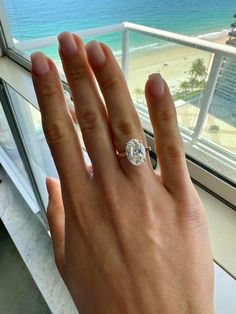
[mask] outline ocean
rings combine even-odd
[[[233,14],[236,13],[236,4],[235,0],[161,0],[98,0],[94,1],[82,0],[69,0],[65,1],[55,0],[3,0],[12,35],[17,41],[22,41],[54,35],[66,30],[73,31],[115,24],[127,21],[161,29],[194,36],[228,29],[233,20]],[[165,45],[165,43],[152,38],[137,34],[132,34],[130,45],[133,50],[143,47],[150,47],[154,45]],[[99,38],[94,38],[108,43],[115,52],[119,53],[121,49],[121,35],[117,33]],[[50,47],[46,49],[42,49],[52,57],[57,58],[57,47]]]

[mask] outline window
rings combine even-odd
[[[31,109],[25,100],[3,81],[0,81],[0,163],[3,165],[34,213],[38,213],[42,209],[41,198],[42,193],[39,193],[38,189],[40,185],[36,182],[39,172],[33,171],[32,165],[35,169],[36,160],[36,154],[37,145],[35,141],[35,132],[32,126],[32,118]],[[20,125],[17,121],[21,121]],[[41,171],[39,175],[43,175]],[[12,105],[14,101],[14,108]]]
[[[236,201],[234,197],[236,182],[236,95],[235,89],[236,83],[236,48],[218,43],[212,35],[210,40],[205,35],[201,39],[125,22],[120,15],[117,20],[118,24],[107,25],[109,20],[101,20],[95,25],[84,23],[80,29],[77,28],[76,15],[71,13],[71,20],[66,19],[67,13],[63,14],[62,6],[51,9],[55,14],[48,19],[47,13],[36,7],[42,7],[42,3],[30,4],[27,8],[25,0],[21,2],[21,6],[17,6],[15,1],[5,0],[0,15],[2,26],[2,36],[6,47],[5,51],[7,55],[29,70],[29,54],[35,50],[41,50],[54,59],[60,71],[66,88],[68,89],[61,65],[57,50],[57,33],[64,30],[77,31],[86,42],[91,39],[101,40],[111,45],[126,78],[132,95],[133,100],[142,121],[149,143],[153,147],[153,138],[143,90],[148,75],[153,72],[161,72],[169,85],[175,102],[179,125],[184,142],[191,176],[195,180],[222,198],[232,206],[236,206]],[[22,130],[22,136],[27,138],[31,127],[35,136],[27,144],[38,142],[43,135],[40,125],[40,116],[38,110],[21,98],[21,110],[26,111],[29,116],[23,121],[27,127]],[[52,161],[45,165],[43,159],[35,159],[36,156],[46,156],[43,152],[44,146],[38,144],[39,154],[34,154],[34,150],[29,149],[29,155],[38,183],[47,174],[51,174],[55,169]],[[30,31],[26,31],[28,22],[21,17],[29,18],[33,26]],[[57,27],[52,29],[48,23],[52,23],[51,17]],[[227,36],[227,30],[220,42],[225,43]],[[44,201],[45,191],[39,190]],[[80,4],[76,3],[75,11],[80,9]],[[23,119],[19,112],[15,109],[19,119]],[[89,14],[83,6],[85,17]],[[48,6],[55,5],[49,1]],[[109,12],[108,7],[103,8]]]

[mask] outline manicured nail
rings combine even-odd
[[[95,41],[91,41],[86,45],[86,49],[89,60],[90,62],[96,66],[102,65],[105,62],[106,58],[102,48],[100,44],[99,43]]]
[[[35,52],[31,54],[32,70],[36,75],[41,76],[47,74],[50,70],[50,65],[49,65],[47,57],[41,52]]]
[[[72,34],[73,33],[68,32],[64,32],[58,35],[58,40],[60,44],[60,46],[63,52],[66,56],[72,56],[76,52],[78,48],[76,44],[75,40]]]
[[[165,91],[164,84],[162,77],[160,73],[157,73],[149,75],[149,86],[151,94],[156,97],[162,97],[164,94],[164,89]]]

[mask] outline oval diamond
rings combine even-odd
[[[134,139],[130,139],[126,145],[126,155],[131,164],[138,166],[142,164],[146,159],[146,153],[145,148],[141,140]]]

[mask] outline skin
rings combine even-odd
[[[115,156],[116,151],[124,151],[127,141],[134,137],[140,139],[146,144],[144,133],[139,119],[134,107],[123,75],[110,49],[104,44],[99,44],[105,55],[105,61],[97,65],[87,53],[91,46],[85,47],[81,39],[75,34],[64,33],[60,35],[60,41],[72,35],[78,49],[69,58],[59,46],[59,52],[67,79],[74,99],[76,115],[92,165],[90,169],[84,163],[80,142],[73,123],[73,119],[65,102],[62,85],[55,65],[52,60],[44,56],[50,67],[50,71],[42,75],[37,74],[34,67],[37,58],[42,58],[42,53],[35,53],[32,57],[32,77],[42,116],[44,132],[59,174],[60,182],[52,178],[47,178],[47,186],[49,194],[49,202],[47,213],[53,244],[56,265],[78,309],[81,314],[121,314],[157,314],[214,314],[213,299],[213,263],[208,233],[207,219],[204,208],[192,183],[187,169],[183,145],[177,124],[175,107],[166,82],[158,75],[158,80],[163,82],[162,90],[153,93],[153,86],[156,82],[157,76],[152,76],[147,80],[145,91],[150,117],[154,132],[156,149],[161,169],[160,174],[153,170],[149,158],[139,167],[134,166],[125,158],[119,159]]]

